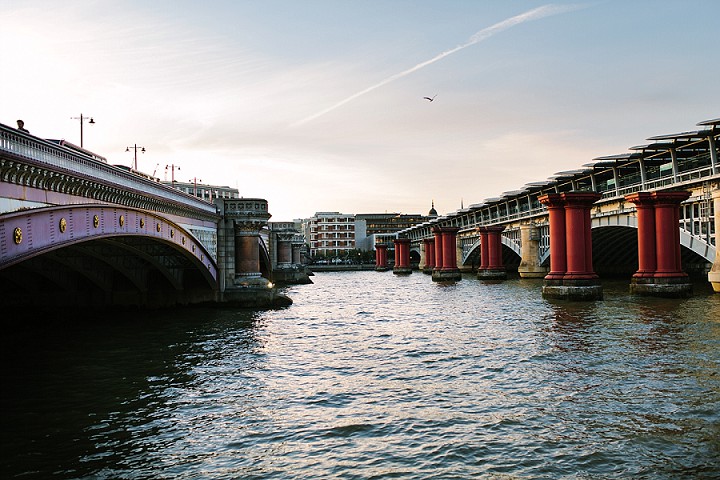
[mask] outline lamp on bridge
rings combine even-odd
[[[126,152],[130,152],[130,148],[134,148],[134,168],[137,172],[137,152],[140,148],[142,153],[145,153],[146,150],[145,147],[140,147],[136,145],[135,143],[133,147],[126,147]]]
[[[194,188],[193,195],[196,196],[197,196],[197,185],[198,181],[201,182],[202,182],[202,180],[197,178],[198,177],[194,177],[194,178],[189,180],[190,182],[194,182]]]
[[[79,120],[80,122],[80,147],[84,149],[83,140],[83,125],[84,121],[89,120],[88,123],[91,124],[95,124],[94,118],[90,117],[89,119],[81,113],[79,117],[71,117],[71,119]]]
[[[171,169],[171,183],[173,188],[174,188],[175,178],[174,179],[174,174],[175,170],[180,170],[180,167],[173,164],[171,165],[166,165],[165,169],[167,174],[168,169]]]

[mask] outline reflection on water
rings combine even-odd
[[[630,297],[625,283],[605,283],[605,301],[584,303],[550,302],[540,298],[540,282],[517,279],[499,283],[481,282],[468,275],[459,283],[438,285],[418,272],[406,277],[374,272],[318,273],[314,284],[288,288],[295,303],[287,309],[264,312],[195,309],[75,322],[46,321],[7,325],[2,344],[5,386],[2,401],[1,477],[56,478],[511,478],[709,478],[720,475],[720,295],[700,293],[685,301]]]

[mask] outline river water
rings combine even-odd
[[[540,282],[516,279],[488,284],[468,275],[455,284],[436,284],[420,272],[401,278],[390,272],[342,272],[316,274],[313,284],[287,288],[295,303],[287,309],[260,312],[198,309],[97,318],[92,321],[5,319],[3,340],[2,447],[0,478],[157,479],[475,479],[720,478],[720,298],[702,284],[693,298],[681,301],[630,297],[626,282],[604,283],[605,300],[589,303],[550,302],[541,298]]]

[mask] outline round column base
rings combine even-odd
[[[576,301],[594,301],[603,299],[603,288],[597,281],[585,280],[581,280],[575,281],[571,280],[567,280],[561,284],[557,281],[545,281],[542,290],[542,294],[543,298]]]
[[[233,281],[233,286],[241,288],[267,288],[270,282],[267,278],[262,277],[260,273],[252,273],[250,274],[236,274],[236,275]]]
[[[635,295],[668,298],[688,298],[692,296],[692,284],[687,282],[687,276],[683,277],[647,278],[633,278],[630,285],[630,292]]]
[[[408,275],[412,273],[412,269],[409,267],[394,267],[393,269],[393,273],[397,275]]]
[[[507,271],[503,270],[479,269],[477,272],[477,278],[483,280],[503,280],[507,279]]]
[[[376,266],[375,269],[375,271],[380,272],[384,272],[389,270],[389,267],[385,266]]]
[[[433,273],[434,267],[431,267],[427,266],[429,267],[424,267],[422,270],[423,273],[426,274],[430,275]]]
[[[720,271],[712,271],[708,273],[708,280],[711,284],[713,289],[715,293],[720,293]]]
[[[547,272],[545,271],[518,271],[520,278],[527,278],[531,279],[533,278],[540,279],[544,278],[547,274]]]
[[[432,280],[436,282],[440,282],[453,281],[461,280],[461,273],[459,269],[449,269],[445,270],[432,270]]]

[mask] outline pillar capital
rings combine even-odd
[[[495,225],[491,226],[486,226],[476,227],[476,231],[480,233],[485,233],[485,232],[489,233],[493,232],[494,233],[498,233],[504,231],[506,227],[503,225]]]
[[[457,233],[460,229],[459,227],[443,226],[436,226],[432,227],[432,232],[435,233]]]
[[[594,192],[567,192],[561,194],[561,198],[564,200],[566,207],[580,206],[584,207],[592,205],[602,197],[602,195],[598,193]]]
[[[625,200],[634,204],[637,206],[644,206],[653,205],[654,201],[652,194],[649,192],[636,192],[624,196]]]
[[[691,196],[691,192],[687,191],[663,191],[659,192],[657,191],[651,193],[652,198],[656,204],[660,204],[677,205],[686,200]]]
[[[546,194],[538,197],[538,200],[541,204],[546,205],[549,207],[564,207],[564,200],[562,194],[556,193],[549,193],[551,194]]]

